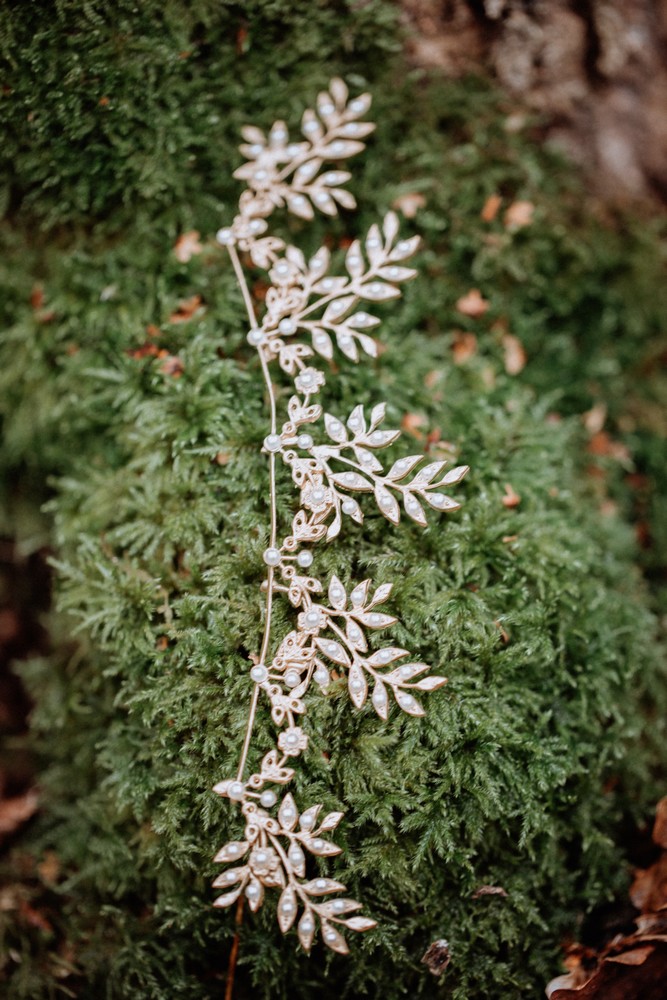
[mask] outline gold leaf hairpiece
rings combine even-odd
[[[330,252],[323,246],[307,261],[301,250],[268,233],[267,220],[278,207],[310,220],[316,211],[335,216],[339,207],[355,208],[355,198],[342,186],[352,175],[335,165],[364,149],[363,140],[376,126],[362,120],[372,101],[366,93],[350,100],[345,82],[336,78],[317,99],[317,109],[303,112],[300,141],[291,140],[284,122],[277,121],[267,134],[252,125],[243,128],[245,163],[233,175],[247,183],[232,225],[217,232],[217,241],[227,248],[246,307],[250,326],[247,340],[257,351],[269,404],[270,427],[261,449],[268,456],[270,539],[264,554],[266,605],[260,655],[249,672],[253,688],[245,738],[236,775],[215,785],[214,791],[238,804],[245,820],[244,838],[226,843],[213,860],[230,866],[213,883],[223,891],[213,905],[226,908],[244,896],[253,912],[263,904],[266,889],[278,889],[277,920],[284,934],[296,923],[300,944],[309,953],[318,925],[324,944],[340,954],[349,950],[341,930],[365,931],[376,925],[372,919],[354,914],[362,905],[341,895],[346,887],[331,878],[307,876],[307,855],[330,857],[341,851],[328,837],[344,816],[340,811],[321,815],[321,805],[298,806],[291,794],[277,791],[292,779],[297,757],[308,747],[309,735],[300,723],[312,686],[328,689],[331,664],[346,673],[350,699],[357,710],[369,700],[380,719],[387,720],[392,702],[412,717],[425,715],[416,693],[433,691],[447,682],[393,644],[369,653],[366,632],[386,629],[397,621],[383,609],[393,585],[374,586],[366,579],[348,591],[334,575],[323,597],[323,584],[309,573],[313,561],[312,544],[337,538],[346,517],[360,524],[364,520],[357,494],[371,493],[383,517],[398,525],[402,511],[419,525],[426,525],[426,508],[448,513],[461,506],[441,490],[458,483],[469,469],[463,465],[445,472],[445,461],[427,462],[423,453],[402,458],[385,470],[377,453],[399,438],[399,431],[385,428],[385,404],[357,405],[345,419],[324,412],[317,398],[326,381],[324,372],[310,362],[316,355],[331,360],[336,349],[355,363],[363,353],[375,357],[377,345],[369,333],[381,320],[358,306],[360,302],[381,303],[400,296],[398,285],[417,274],[403,263],[417,251],[419,238],[400,239],[398,216],[392,212],[347,249],[344,275],[330,273]],[[257,772],[244,777],[259,697],[267,697],[277,734],[276,745],[266,753]],[[288,534],[280,539],[277,512],[276,464],[278,457],[289,467],[300,499]],[[257,317],[238,252],[247,253],[253,265],[268,270],[270,283],[261,320]],[[276,597],[286,598],[296,612],[295,628],[278,640],[272,632],[272,608]],[[286,413],[280,415],[270,367],[276,363],[294,383]],[[317,437],[309,431],[316,422],[321,426]]]

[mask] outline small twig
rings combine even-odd
[[[235,923],[236,928],[231,948],[228,966],[225,994],[225,1000],[233,1000],[235,974],[239,950],[240,938],[239,930],[243,922],[244,904],[243,894],[239,899],[237,905]]]

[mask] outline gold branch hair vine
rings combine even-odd
[[[461,506],[441,490],[459,482],[468,470],[463,465],[444,473],[445,462],[426,462],[424,455],[407,455],[385,470],[376,453],[398,439],[399,431],[384,428],[385,404],[357,405],[345,420],[325,412],[315,399],[325,384],[325,374],[309,362],[316,355],[331,360],[335,348],[354,362],[361,352],[375,357],[377,344],[367,332],[378,325],[380,319],[357,307],[360,300],[378,304],[401,295],[397,285],[416,275],[403,263],[417,251],[419,238],[398,239],[398,217],[392,212],[347,249],[344,275],[330,274],[330,252],[324,246],[308,261],[299,249],[268,233],[267,218],[281,206],[307,220],[318,210],[333,217],[339,206],[355,208],[355,198],[341,186],[351,177],[345,170],[325,168],[360,152],[374,124],[360,120],[371,106],[367,93],[350,100],[344,81],[335,78],[317,100],[317,110],[304,111],[301,141],[291,142],[284,122],[276,122],[267,135],[251,125],[243,129],[245,163],[233,175],[247,182],[232,225],[217,232],[218,242],[227,248],[246,306],[250,328],[247,340],[257,350],[270,410],[270,427],[261,449],[268,455],[270,527],[268,548],[264,551],[266,607],[260,653],[249,672],[253,687],[244,745],[235,776],[217,783],[213,791],[237,803],[246,822],[243,838],[226,843],[213,860],[230,865],[213,883],[224,890],[213,905],[227,908],[244,894],[253,912],[263,904],[266,889],[279,889],[277,919],[284,934],[296,923],[300,944],[309,953],[318,925],[325,945],[342,954],[349,950],[341,929],[364,931],[375,926],[375,920],[354,914],[362,905],[340,895],[346,887],[329,877],[307,877],[307,855],[330,857],[341,851],[328,837],[344,816],[340,811],[321,816],[321,805],[298,806],[291,794],[277,792],[293,778],[296,759],[306,748],[310,737],[300,723],[311,687],[329,688],[331,664],[346,674],[350,700],[360,710],[368,698],[380,719],[387,720],[392,699],[410,716],[425,714],[414,692],[433,691],[447,679],[428,674],[428,665],[410,660],[408,651],[391,644],[370,653],[366,633],[390,627],[397,619],[381,610],[393,590],[390,583],[375,588],[365,579],[348,592],[334,575],[323,598],[323,584],[308,572],[313,562],[312,543],[335,540],[346,516],[361,524],[364,516],[355,494],[371,493],[382,515],[397,525],[402,511],[421,526],[426,525],[425,506],[444,513]],[[257,772],[244,777],[259,697],[267,697],[277,734],[276,745],[266,753]],[[276,462],[279,456],[290,469],[300,499],[288,533],[280,540],[277,513]],[[270,282],[262,318],[257,317],[238,251],[248,254],[252,264],[268,271]],[[287,599],[296,612],[296,627],[279,638],[272,631],[272,609],[275,598]],[[280,415],[270,367],[275,364],[294,382],[286,413]],[[325,416],[318,437],[307,430]]]

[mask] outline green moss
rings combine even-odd
[[[3,968],[10,997],[56,997],[61,984],[79,998],[211,998],[223,992],[234,915],[211,911],[211,856],[237,822],[230,808],[209,792],[239,754],[247,704],[246,655],[258,646],[260,552],[265,545],[264,470],[256,452],[267,427],[259,371],[248,359],[242,305],[228,264],[213,245],[184,265],[170,251],[178,233],[196,227],[207,239],[232,212],[239,188],[231,179],[239,124],[297,114],[333,69],[360,86],[371,77],[379,133],[355,173],[361,211],[330,226],[292,224],[292,238],[317,245],[326,233],[355,236],[398,196],[419,190],[427,199],[414,227],[426,237],[419,278],[380,329],[389,349],[375,365],[344,366],[328,388],[327,405],[343,412],[359,399],[391,399],[390,419],[417,412],[471,467],[461,512],[423,531],[405,524],[391,532],[378,516],[317,555],[320,575],[399,580],[392,602],[403,623],[393,634],[451,680],[430,698],[427,719],[381,722],[369,711],[353,712],[339,690],[311,705],[307,724],[320,735],[295,784],[311,798],[348,810],[341,831],[344,859],[329,864],[381,923],[341,961],[315,951],[310,961],[280,936],[269,912],[244,920],[237,996],[439,996],[463,1000],[534,996],[558,967],[558,940],[592,904],[623,886],[627,875],[613,838],[621,820],[645,815],[657,792],[652,774],[664,754],[664,726],[655,720],[652,743],[643,738],[647,705],[665,680],[630,531],[617,517],[599,515],[599,497],[584,473],[584,440],[576,414],[604,396],[615,420],[627,413],[628,362],[639,344],[659,344],[658,226],[629,235],[574,211],[580,200],[564,166],[537,146],[529,130],[507,132],[502,98],[481,80],[428,85],[396,62],[395,8],[387,3],[208,5],[117,6],[59,3],[33,25],[30,6],[8,5],[3,42],[12,74],[5,108],[10,216],[4,235],[1,390],[4,477],[23,485],[14,509],[24,511],[26,486],[49,481],[48,513],[60,582],[56,640],[77,625],[81,646],[64,638],[51,658],[27,663],[23,672],[36,700],[33,740],[44,758],[44,814],[22,847],[23,860],[52,848],[62,864],[57,890],[37,872],[23,881],[47,911],[54,932],[8,928],[5,941],[24,957]],[[515,233],[479,218],[484,199],[495,192],[535,203],[535,223]],[[453,958],[443,982],[432,978],[418,960],[439,936],[449,939]],[[161,327],[157,344],[183,361],[179,379],[164,372],[159,358],[141,354],[149,323]],[[516,378],[503,369],[502,328],[522,338],[529,362]],[[471,287],[480,287],[491,308],[480,320],[463,318],[455,303]],[[456,366],[450,351],[456,328],[477,334],[478,353]],[[186,324],[168,322],[180,298],[200,294],[205,309]],[[635,424],[647,457],[656,467],[663,442]],[[633,502],[621,475],[611,479],[622,512]],[[509,895],[472,898],[483,884],[503,886]],[[515,509],[501,503],[506,482],[522,496]],[[44,303],[36,309],[28,302],[34,282],[44,285]]]

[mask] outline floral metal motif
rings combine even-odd
[[[266,888],[280,889],[277,913],[280,928],[285,933],[296,923],[300,944],[309,952],[318,926],[325,945],[342,954],[349,950],[341,930],[365,931],[376,925],[372,919],[354,914],[362,905],[339,895],[346,887],[329,877],[308,878],[306,856],[327,857],[341,852],[327,837],[344,815],[335,811],[321,817],[319,803],[300,811],[291,794],[280,796],[275,789],[291,781],[295,759],[308,748],[309,736],[300,723],[312,684],[326,691],[334,677],[346,676],[351,702],[360,710],[368,700],[381,719],[387,720],[392,701],[410,716],[425,714],[415,693],[436,690],[447,678],[428,674],[428,665],[410,660],[408,650],[391,645],[370,652],[366,633],[390,627],[397,619],[381,610],[391,593],[391,583],[374,588],[367,579],[347,591],[337,576],[332,576],[324,599],[322,583],[308,572],[313,562],[312,543],[337,537],[346,517],[360,524],[364,518],[356,494],[371,493],[382,515],[396,525],[402,511],[419,525],[427,525],[425,507],[447,513],[461,506],[441,490],[458,483],[469,469],[463,465],[445,472],[445,461],[428,462],[422,453],[401,458],[386,471],[377,453],[396,441],[400,431],[386,428],[384,402],[367,411],[361,403],[344,420],[325,412],[317,399],[326,375],[311,363],[316,354],[329,361],[337,350],[354,362],[364,353],[375,358],[378,346],[369,333],[381,320],[357,306],[360,302],[381,303],[400,296],[398,285],[417,273],[403,264],[418,248],[419,238],[400,239],[398,217],[392,212],[346,250],[344,275],[330,274],[330,253],[324,246],[308,261],[299,249],[268,233],[267,218],[279,207],[309,220],[317,210],[328,215],[356,207],[354,197],[341,186],[351,175],[340,168],[322,169],[326,161],[337,163],[361,151],[374,124],[361,120],[371,105],[369,94],[349,99],[346,84],[335,78],[302,118],[302,141],[291,141],[284,122],[276,122],[267,135],[251,125],[243,128],[245,163],[233,175],[247,183],[232,225],[219,231],[216,240],[228,250],[246,306],[250,325],[248,341],[257,351],[270,407],[270,429],[263,445],[269,464],[270,540],[264,553],[266,609],[261,650],[250,670],[253,689],[245,740],[236,776],[218,783],[213,791],[238,803],[246,823],[243,839],[225,844],[214,861],[232,864],[213,883],[224,890],[213,905],[226,908],[244,895],[254,912],[263,904]],[[275,747],[264,755],[259,771],[244,778],[259,695],[267,696],[278,735]],[[289,533],[279,541],[276,499],[276,462],[279,457],[289,468],[300,499]],[[269,271],[264,315],[258,320],[238,252],[248,253],[252,265]],[[273,653],[272,609],[275,596],[283,594],[297,612],[296,627],[279,641]],[[278,402],[269,367],[274,361],[294,383],[284,420],[278,423]],[[317,439],[308,429],[323,418],[323,432]]]

